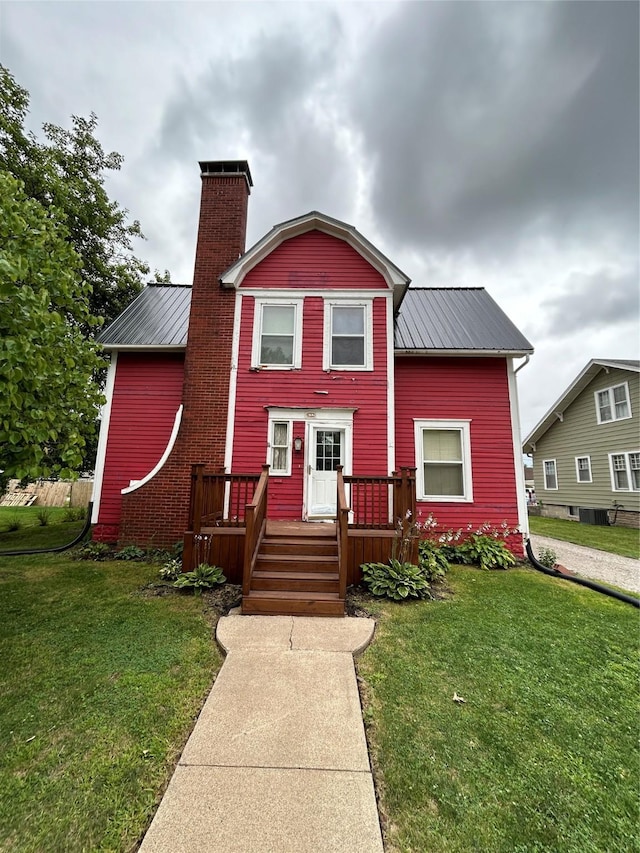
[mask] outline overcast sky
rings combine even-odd
[[[638,2],[570,2],[252,3],[5,2],[0,3],[0,60],[31,94],[30,127],[36,132],[44,120],[68,126],[70,116],[97,113],[102,146],[125,156],[124,168],[108,184],[109,194],[139,220],[148,239],[135,252],[159,270],[169,269],[174,282],[191,283],[200,187],[198,159],[249,159],[255,185],[250,199],[248,246],[275,224],[315,209],[354,225],[419,286],[484,286],[530,340],[536,351],[529,365],[518,374],[523,438],[591,358],[638,358],[640,354],[639,221],[639,6]]]

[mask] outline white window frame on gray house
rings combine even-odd
[[[301,368],[302,356],[302,333],[303,299],[293,299],[255,298],[252,349],[252,367],[273,370],[288,370]],[[286,362],[271,362],[264,358],[264,338],[270,336],[276,338],[291,338],[291,360]],[[269,331],[269,324],[265,322],[265,309],[284,308],[290,309],[291,319],[290,327],[285,330]]]
[[[453,502],[473,502],[470,430],[470,420],[423,420],[415,419],[414,424],[415,434],[417,499],[424,501]],[[427,484],[426,467],[438,465],[459,467],[461,476],[461,491],[457,494],[427,494]],[[459,452],[455,458],[446,459],[438,458],[425,458],[425,449],[424,434],[429,431],[448,432],[457,433],[459,437]]]
[[[631,407],[628,382],[625,382],[603,389],[594,392],[597,420],[597,424],[610,423],[616,421],[628,419],[632,417]]]
[[[591,461],[590,456],[586,455],[586,456],[575,456],[576,476],[577,483],[592,483]]]
[[[551,459],[543,460],[543,474],[544,476],[545,490],[549,491],[558,490],[557,459]],[[549,485],[549,476],[551,472],[546,466],[553,466],[552,474],[555,485]]]
[[[640,450],[617,453],[608,453],[609,461],[612,491],[630,492],[640,491]]]

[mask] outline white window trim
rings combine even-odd
[[[559,483],[557,461],[554,457],[553,459],[548,459],[542,460],[542,464],[544,487],[545,491],[559,491]],[[546,466],[547,463],[553,463],[554,467],[556,486],[554,487],[550,487],[547,485]]]
[[[632,417],[631,401],[630,396],[628,382],[626,381],[611,386],[594,391],[594,396],[597,419],[597,424],[607,424],[618,421],[629,419]],[[616,417],[613,389],[624,386],[625,390],[627,406],[629,414],[622,417]],[[601,416],[598,395],[607,391],[609,398],[609,405],[612,415],[611,419],[602,421]]]
[[[631,493],[640,491],[639,489],[634,489],[632,483],[633,483],[629,458],[631,454],[640,453],[640,450],[632,450],[628,451],[623,451],[608,453],[611,484],[612,491],[617,492]],[[616,486],[615,475],[613,464],[613,456],[623,456],[625,460],[625,465],[629,487],[626,489],[621,489]]]
[[[351,297],[347,299],[324,299],[323,366],[323,371],[373,371],[373,332],[372,309],[372,300],[355,300]],[[333,307],[361,307],[365,309],[365,343],[364,347],[365,365],[331,365],[332,342],[331,325]]]
[[[270,466],[269,476],[290,476],[292,467],[293,426],[293,420],[285,417],[278,417],[277,415],[270,413],[268,424],[267,449],[267,456],[266,461]],[[272,444],[274,423],[286,423],[288,430],[287,461],[285,469],[274,469],[273,464]]]
[[[300,369],[302,364],[302,337],[303,315],[303,298],[295,299],[255,298],[254,310],[251,366],[258,369],[269,370],[285,370]],[[295,309],[294,320],[293,365],[277,364],[263,364],[260,359],[261,351],[263,306],[271,306],[284,307],[291,306]]]
[[[577,456],[575,458],[576,480],[578,484],[585,484],[592,483],[592,474],[591,459],[589,455],[583,455]],[[581,480],[580,477],[579,460],[586,459],[588,462],[588,474],[589,476],[587,480]],[[557,478],[557,471],[556,473],[556,480]]]
[[[429,502],[456,503],[473,503],[472,465],[471,460],[470,420],[428,420],[414,419],[416,478],[417,500]],[[457,430],[461,431],[463,486],[463,495],[459,496],[443,495],[425,495],[422,431],[426,429]]]

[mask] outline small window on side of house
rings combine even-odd
[[[416,455],[418,499],[447,502],[462,501],[469,502],[473,500],[471,477],[471,454],[469,421],[433,421],[416,421]]]
[[[302,300],[270,300],[260,298],[255,301],[252,355],[252,368],[289,369],[301,367],[302,336]]]
[[[640,491],[640,451],[635,451],[609,455],[612,486],[613,491]]]
[[[544,460],[543,464],[545,487],[546,490],[558,490],[557,472],[556,459],[551,460]]]
[[[597,420],[599,424],[630,418],[632,414],[630,402],[628,383],[626,382],[595,392]]]
[[[590,456],[575,457],[577,483],[591,483],[592,481]]]

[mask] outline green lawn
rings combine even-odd
[[[143,592],[143,587],[157,576],[157,567],[138,562],[74,562],[65,554],[0,559],[0,850],[15,853],[50,851],[130,851],[146,829],[220,663],[201,599],[173,593],[162,597]]]
[[[565,520],[533,516],[529,516],[529,524],[531,533],[549,537],[610,552],[624,556],[640,558],[640,533],[637,529],[591,525]]]
[[[638,707],[638,613],[634,608],[563,581],[545,577],[527,569],[485,573],[470,567],[453,567],[449,581],[456,594],[448,602],[384,603],[374,642],[358,663],[359,674],[365,679],[365,715],[385,818],[388,850],[442,853],[477,851],[496,853],[609,853],[638,850],[640,759],[637,740],[640,722]],[[467,701],[454,703],[454,693]]]

